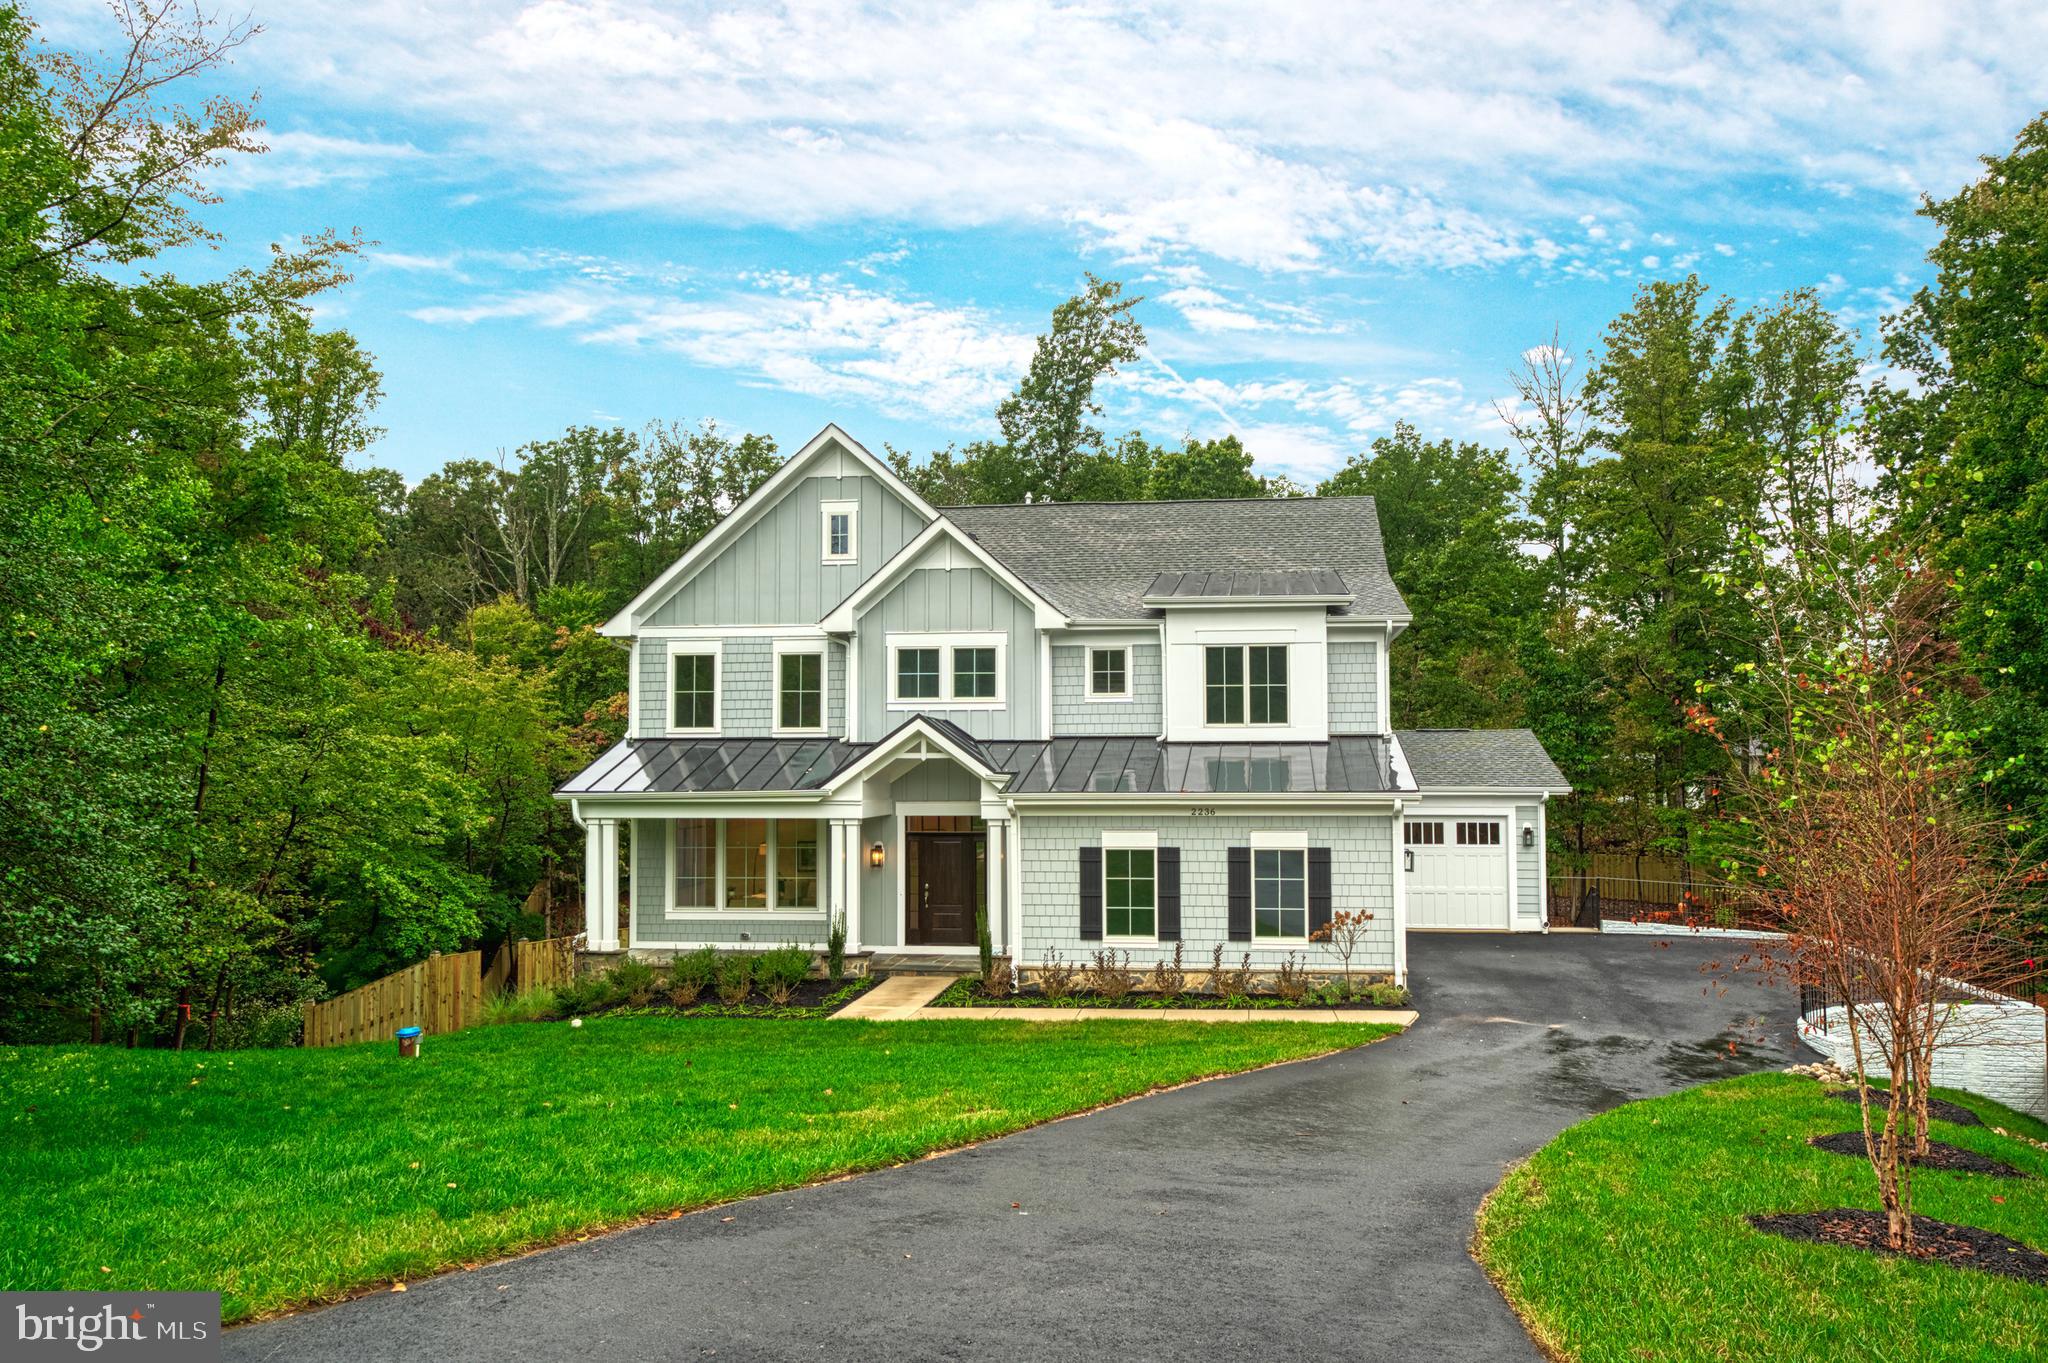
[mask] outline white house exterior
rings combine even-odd
[[[587,936],[592,951],[823,942],[835,918],[846,922],[849,952],[972,953],[981,909],[998,950],[1027,965],[1113,947],[1143,966],[1183,945],[1190,963],[1205,963],[1214,944],[1269,970],[1292,952],[1318,957],[1312,934],[1334,911],[1367,911],[1373,926],[1355,965],[1405,978],[1405,933],[1425,929],[1544,931],[1545,806],[1568,786],[1528,731],[1392,731],[1386,648],[1411,619],[1387,572],[1371,498],[931,507],[839,428],[829,426],[602,629],[632,648],[629,734],[559,790],[587,832]]]

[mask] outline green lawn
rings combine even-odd
[[[1540,1341],[1558,1358],[1581,1360],[1754,1360],[1785,1363],[1888,1359],[1926,1361],[2048,1358],[2048,1290],[1993,1275],[1766,1236],[1743,1223],[1744,1214],[1878,1206],[1873,1177],[1862,1161],[1809,1148],[1808,1137],[1855,1128],[1857,1112],[1805,1078],[1761,1074],[1621,1107],[1569,1129],[1508,1177],[1482,1214],[1476,1251]],[[1915,1178],[1915,1213],[1995,1231],[2037,1248],[2048,1248],[2048,1153],[1983,1128],[1934,1123],[1933,1138],[1994,1156],[2036,1177],[2013,1179],[1924,1171]],[[1942,1089],[1993,1124],[2043,1140],[2048,1127],[1986,1100]]]
[[[0,1100],[6,1104],[5,1195],[0,1201],[0,1284],[10,1289],[219,1289],[228,1321],[513,1252],[598,1227],[803,1184],[837,1173],[881,1167],[1178,1082],[1342,1049],[1386,1036],[1396,1028],[1339,1025],[1092,1022],[1063,1026],[970,1020],[885,1024],[638,1018],[484,1028],[428,1040],[418,1062],[400,1062],[389,1044],[330,1049],[202,1054],[78,1048],[0,1049]]]

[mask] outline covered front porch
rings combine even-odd
[[[994,774],[938,735],[908,730],[868,751],[814,791],[700,792],[611,791],[576,796],[573,808],[586,833],[586,950],[659,954],[711,945],[739,949],[796,943],[824,951],[835,923],[844,925],[847,954],[904,953],[933,959],[977,953],[977,915],[985,914],[992,945],[999,954],[1014,952],[1018,892],[1013,819]]]

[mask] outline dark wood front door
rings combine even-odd
[[[909,833],[906,890],[911,901],[906,906],[907,945],[973,946],[977,941],[975,919],[977,903],[977,849],[983,835],[977,832]]]

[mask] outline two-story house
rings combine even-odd
[[[1371,498],[931,507],[838,427],[828,427],[602,629],[632,648],[629,734],[560,789],[587,833],[587,948],[598,951],[824,942],[834,919],[846,923],[849,952],[972,953],[983,909],[997,950],[1026,965],[1111,947],[1147,966],[1183,941],[1190,964],[1204,964],[1214,943],[1270,969],[1292,951],[1318,956],[1311,937],[1335,910],[1372,913],[1370,940],[1354,964],[1403,977],[1409,929],[1544,930],[1545,804],[1567,784],[1529,731],[1393,731],[1386,650],[1411,617],[1387,570]]]

